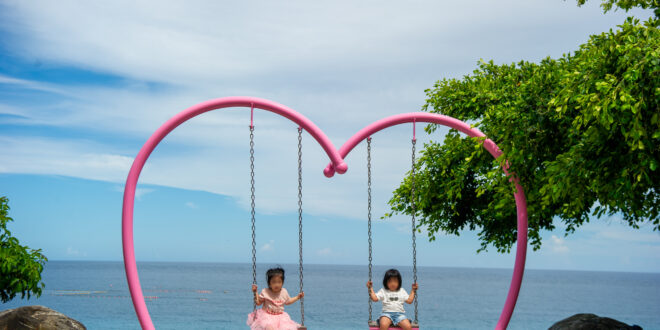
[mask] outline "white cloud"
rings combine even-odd
[[[156,190],[157,189],[149,188],[136,188],[135,195],[136,200],[141,200],[143,196],[152,192]],[[118,185],[113,187],[113,190],[117,192],[124,193],[124,186],[120,186]]]
[[[331,248],[326,247],[326,248],[321,249],[317,251],[317,255],[322,256],[330,256],[334,254]]]
[[[155,191],[155,189],[149,188],[137,188],[136,187],[135,196],[137,200],[141,200],[143,196],[154,191]],[[123,189],[122,187],[122,191],[123,193]]]
[[[67,247],[66,255],[68,256],[75,257],[85,257],[88,255],[84,252],[80,252],[79,250],[69,246],[70,247]]]
[[[22,56],[34,57],[140,79],[177,83],[206,82],[262,73],[272,74],[286,70],[302,70],[317,67],[319,63],[336,66],[351,62],[353,66],[368,65],[384,54],[390,54],[390,58],[383,61],[382,65],[391,65],[430,56],[429,52],[410,52],[410,44],[425,34],[445,35],[442,31],[458,23],[463,15],[479,16],[472,6],[458,5],[449,10],[433,10],[433,4],[413,5],[394,2],[387,5],[379,5],[377,10],[368,5],[347,1],[330,5],[298,1],[285,4],[262,3],[219,3],[211,1],[198,1],[196,5],[165,5],[156,1],[137,4],[120,1],[101,4],[83,4],[73,1],[61,1],[56,4],[48,2],[14,2],[6,8],[5,22],[18,28],[17,45]],[[483,10],[481,19],[492,17]]]
[[[17,78],[8,76],[0,73],[0,85],[4,85],[17,86],[25,89],[38,91],[59,94],[69,96],[73,96],[73,94],[68,93],[63,89],[58,87],[51,84],[30,80],[22,79]]]
[[[141,174],[139,182],[187,189],[202,190],[237,197],[245,208],[249,206],[248,133],[246,127],[250,111],[239,111],[231,110],[200,116],[181,126],[164,139],[151,156]],[[83,139],[4,136],[0,132],[0,143],[5,146],[0,159],[0,172],[13,173],[53,174],[116,182],[124,182],[137,151],[119,147],[110,142]],[[259,212],[289,212],[297,209],[297,133],[294,125],[282,118],[262,111],[256,114],[255,147],[256,153],[257,207]],[[303,138],[303,151],[304,209],[306,213],[361,218],[366,210],[366,188],[364,182],[364,146],[358,146],[349,157],[349,173],[328,180],[321,174],[328,158],[315,141],[306,133]],[[54,125],[83,127],[94,126],[115,134],[131,131],[128,135],[140,136],[139,140],[144,141],[168,118],[161,113],[137,113],[132,109],[144,109],[149,106],[145,96],[139,100],[106,93],[99,100],[104,104],[112,104],[120,98],[129,103],[112,105],[101,111],[73,101],[71,108],[80,110],[52,121],[50,115],[42,118],[41,109],[26,113],[28,118],[37,118],[31,124],[42,125],[48,122]],[[407,169],[409,160],[397,156],[397,148],[408,151],[406,138],[394,141],[401,134],[394,128],[395,137],[382,136],[374,141],[374,188],[387,190],[374,191],[374,218],[385,213],[384,202]],[[333,129],[343,131],[346,125]],[[152,116],[161,120],[142,118]]]
[[[110,153],[98,152],[99,143],[87,141],[64,139],[55,139],[24,137],[19,138],[0,135],[0,143],[3,147],[3,151],[0,155],[0,173],[55,174],[97,180],[113,181],[117,182],[124,181],[133,159],[129,157]]]
[[[487,1],[447,2],[389,2],[367,3],[343,0],[331,3],[319,3],[299,0],[285,3],[196,1],[182,5],[156,1],[130,2],[81,3],[77,1],[14,1],[6,3],[0,16],[0,26],[12,32],[13,52],[32,60],[63,64],[143,80],[185,85],[250,80],[272,85],[281,76],[294,72],[308,76],[288,83],[309,84],[309,71],[322,72],[325,79],[344,80],[352,84],[364,78],[379,80],[395,79],[382,71],[391,68],[416,68],[417,74],[434,74],[455,70],[455,66],[449,64],[442,71],[436,66],[442,63],[473,63],[480,57],[490,58],[496,56],[511,62],[510,56],[537,53],[536,58],[552,53],[558,55],[572,48],[590,32],[600,32],[610,27],[612,21],[619,23],[625,12],[604,16],[596,4],[589,3],[583,8],[577,8],[574,3],[552,3],[520,1],[493,2]],[[340,78],[346,74],[357,70],[369,74],[364,77]],[[522,41],[537,41],[520,51]],[[394,70],[400,76],[410,71]]]
[[[269,251],[273,251],[274,249],[274,240],[270,240],[269,242],[263,245],[260,249],[260,251],[264,252]]]
[[[588,33],[603,31],[619,22],[625,14],[603,15],[596,4],[578,9],[575,4],[516,1],[503,2],[409,3],[393,2],[374,4],[345,1],[330,4],[301,1],[282,3],[263,2],[257,3],[198,1],[193,5],[164,4],[158,1],[87,3],[72,1],[8,1],[0,6],[0,29],[7,34],[9,53],[49,69],[70,68],[117,77],[113,86],[47,83],[0,74],[0,84],[37,93],[36,101],[46,96],[49,100],[25,104],[3,98],[0,110],[19,117],[11,119],[13,124],[53,127],[87,134],[69,138],[0,135],[0,172],[54,174],[123,183],[138,148],[164,122],[187,107],[211,98],[233,95],[253,95],[274,100],[301,112],[325,131],[336,147],[369,123],[389,115],[418,110],[425,99],[424,89],[438,79],[470,73],[479,57],[508,63],[523,58],[534,59],[575,49]],[[229,109],[199,116],[183,124],[163,140],[151,156],[139,182],[189,189],[202,190],[236,197],[245,208],[249,206],[248,131],[249,111]],[[264,111],[256,112],[257,207],[259,212],[290,212],[296,210],[296,129],[289,121]],[[366,210],[365,147],[360,144],[347,159],[350,172],[330,180],[320,175],[328,158],[306,133],[304,137],[304,211],[315,215],[363,218]],[[373,217],[384,214],[389,196],[409,168],[410,126],[393,128],[374,136]],[[116,140],[131,139],[130,147],[118,147]],[[100,132],[106,137],[97,137],[88,131]],[[428,138],[420,136],[419,146]],[[557,30],[558,21],[564,30]]]
[[[398,225],[395,227],[397,232],[402,233],[409,235],[411,235],[411,227],[409,226],[404,226]]]
[[[565,240],[556,236],[557,235],[552,235],[551,238],[552,250],[557,253],[564,254],[569,252],[569,247],[565,244]]]
[[[185,205],[190,208],[193,209],[198,209],[199,207],[198,205],[192,202],[186,202]]]

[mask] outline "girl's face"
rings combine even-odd
[[[282,276],[276,275],[275,275],[270,279],[269,284],[269,288],[275,293],[277,293],[281,291],[283,284]]]
[[[390,277],[387,281],[387,286],[388,290],[392,291],[396,291],[399,286],[399,282],[397,278],[395,277]]]

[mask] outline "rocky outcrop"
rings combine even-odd
[[[0,311],[0,330],[33,330],[37,329],[42,330],[83,330],[87,328],[78,321],[68,317],[63,314],[43,306],[24,306],[18,308]]]
[[[594,314],[577,314],[560,321],[551,326],[548,330],[643,330],[640,326],[635,325],[631,326],[622,322],[606,317],[600,317]]]

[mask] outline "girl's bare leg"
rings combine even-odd
[[[392,322],[388,317],[384,316],[382,316],[379,320],[379,326],[380,330],[388,330]]]
[[[404,321],[399,322],[399,324],[398,324],[402,329],[403,330],[411,330],[412,328],[412,326],[409,320],[407,319],[402,320]]]

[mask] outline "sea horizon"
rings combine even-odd
[[[600,269],[580,269],[558,268],[551,268],[525,267],[525,271],[533,270],[544,271],[589,272],[621,273],[644,274],[660,274],[660,272],[650,271],[628,271]],[[203,264],[234,264],[238,265],[245,264],[252,264],[249,262],[225,261],[193,261],[187,260],[183,261],[179,260],[166,261],[158,260],[142,260],[135,262],[139,265],[141,263],[180,263]],[[513,270],[513,264],[509,267],[491,267],[469,266],[452,266],[422,265],[418,264],[417,267],[432,268],[467,269],[472,269]],[[124,263],[124,260],[114,260],[110,259],[106,260],[101,259],[97,260],[61,259],[53,259],[48,262],[111,262]],[[361,266],[368,267],[368,264],[334,263],[311,263],[304,262],[303,265],[326,266],[353,266],[357,267]],[[379,266],[397,268],[412,267],[412,265],[402,264],[378,264],[374,263],[373,266]],[[263,262],[257,262],[258,265],[300,265],[296,262],[271,263]]]

